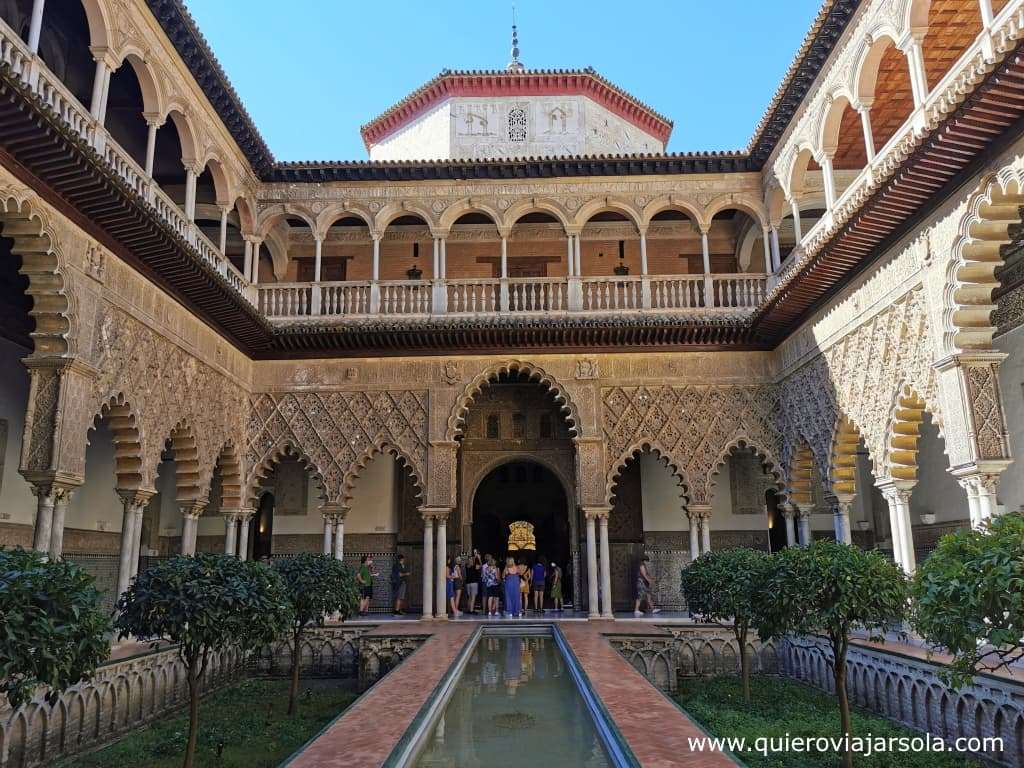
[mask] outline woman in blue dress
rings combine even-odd
[[[520,592],[520,575],[516,565],[515,561],[512,557],[508,557],[506,563],[503,575],[503,581],[505,608],[506,614],[509,618],[519,615],[521,611]]]

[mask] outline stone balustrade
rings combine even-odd
[[[608,314],[646,310],[702,316],[722,313],[741,317],[753,312],[765,298],[768,280],[765,274],[744,273],[740,274],[513,278],[463,278],[439,280],[315,282],[262,284],[257,286],[257,306],[270,320],[281,321],[314,317],[330,318],[376,316],[471,316],[495,314],[529,315],[559,315],[571,313]]]

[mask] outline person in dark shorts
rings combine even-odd
[[[406,559],[404,554],[399,554],[392,568],[391,577],[391,583],[394,599],[394,611],[395,615],[404,615],[404,607],[407,596],[408,581],[412,573],[406,563]]]
[[[535,612],[543,612],[544,608],[546,573],[546,558],[540,555],[532,568],[532,584],[533,606]]]
[[[481,580],[482,561],[479,551],[474,549],[465,565],[465,583],[467,610],[468,614],[477,614],[476,606]]]
[[[494,557],[488,553],[485,559],[481,574],[482,581],[485,592],[486,610],[488,616],[495,617],[499,616],[499,603],[501,595],[500,576],[499,570]]]
[[[360,564],[356,575],[358,587],[360,591],[359,615],[368,615],[369,611],[370,602],[372,598],[372,580],[373,576],[372,567],[373,562],[371,557],[367,555],[363,555],[360,559]]]

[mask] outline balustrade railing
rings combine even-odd
[[[432,303],[431,299],[432,285],[430,281],[386,281],[379,283],[380,299],[380,314],[393,315],[430,314]]]
[[[764,299],[766,291],[766,275],[739,274],[727,274],[712,276],[713,297],[714,307],[734,309],[739,308],[754,308]]]
[[[320,284],[320,311],[323,316],[330,316],[361,315],[370,313],[371,282],[367,281],[362,282],[329,282]]]
[[[0,19],[0,62],[9,66],[12,73],[27,86],[82,139],[96,150],[117,176],[123,180],[131,190],[152,204],[158,218],[168,224],[196,249],[202,259],[211,264],[227,283],[245,299],[250,300],[251,292],[247,290],[248,282],[238,270],[220,251],[185,215],[181,209],[145,172],[138,162],[123,149],[39,57],[32,54],[27,46],[10,26]]]
[[[692,276],[659,276],[650,277],[651,304],[652,309],[667,310],[698,309],[706,306],[704,297],[705,285],[704,275]]]
[[[260,286],[259,295],[259,308],[268,318],[282,318],[308,316],[312,313],[312,298],[313,286],[309,284],[276,284],[268,286]]]
[[[500,311],[500,285],[498,279],[454,279],[446,281],[447,301],[447,314],[478,314],[495,313]]]
[[[639,277],[585,277],[581,278],[582,296],[582,310],[587,311],[604,311],[631,310],[643,308],[643,280]]]
[[[507,280],[508,288],[507,310],[515,313],[532,312],[559,312],[568,309],[567,294],[567,281],[562,278],[512,278]]]

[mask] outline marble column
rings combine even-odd
[[[136,507],[134,525],[132,533],[133,534],[131,570],[132,578],[138,574],[141,551],[141,541],[144,516],[146,505],[143,504]]]
[[[436,550],[435,571],[435,582],[436,586],[435,597],[435,619],[442,620],[447,619],[446,576],[447,534],[447,514],[440,514],[436,516],[437,529],[435,546]]]
[[[55,502],[55,493],[52,485],[48,483],[42,484],[32,484],[31,490],[37,501],[33,537],[33,549],[42,553],[49,553],[53,519],[53,514]]]
[[[588,618],[599,618],[600,614],[598,600],[599,589],[598,584],[599,575],[598,570],[596,523],[596,514],[590,511],[585,511],[586,523],[588,592]]]
[[[913,546],[912,533],[909,511],[909,503],[912,486],[889,480],[877,484],[885,499],[889,508],[891,534],[892,538],[894,559],[908,574],[912,574],[916,568],[916,558]]]
[[[249,539],[249,534],[253,519],[255,515],[255,510],[249,509],[243,509],[239,516],[239,531],[238,558],[243,561],[248,559]]]
[[[853,544],[852,537],[850,515],[855,497],[844,495],[836,496],[833,506],[833,515],[834,531],[837,542],[848,544]]]
[[[158,115],[150,114],[145,114],[147,129],[147,136],[145,162],[145,170],[147,177],[152,178],[155,158],[155,146],[158,129],[163,125],[164,121]]]
[[[693,511],[688,511],[687,515],[689,522],[689,544],[691,560],[697,559],[700,555],[700,526],[699,517],[697,513]]]
[[[328,514],[323,514],[323,533],[322,554],[329,555],[332,553],[332,542],[333,522],[332,515]]]
[[[422,514],[424,525],[423,554],[423,571],[422,575],[423,583],[423,612],[422,619],[427,620],[433,619],[433,592],[434,588],[433,579],[434,531],[435,525],[433,515]]]
[[[796,528],[795,524],[796,510],[793,504],[786,503],[781,506],[781,513],[785,521],[786,531],[786,538],[787,546],[795,546],[797,543]]]
[[[609,511],[605,510],[598,518],[600,547],[600,569],[602,592],[603,597],[601,611],[602,618],[613,619],[613,608],[610,571],[611,569],[608,524]]]
[[[194,555],[196,551],[196,544],[198,529],[198,522],[206,506],[206,500],[182,503],[180,508],[183,518],[182,537],[180,550],[182,555]]]
[[[224,552],[226,555],[233,556],[236,554],[237,530],[237,518],[235,514],[224,514],[225,528],[225,539]]]
[[[824,187],[826,202],[826,206],[829,211],[833,210],[835,204],[836,194],[832,162],[832,155],[826,152],[821,155],[820,163],[822,170]]]
[[[810,523],[810,513],[803,510],[797,510],[797,522],[799,538],[799,542],[801,546],[807,546],[813,541]]]
[[[133,565],[132,560],[136,538],[136,524],[141,521],[141,512],[155,492],[135,489],[118,489],[117,492],[122,501],[123,510],[117,594],[120,595],[127,590],[137,567],[137,563]]]
[[[38,51],[45,1],[46,0],[33,0],[28,37],[27,43],[31,53],[35,55]]]
[[[344,535],[345,513],[339,513],[335,516],[334,523],[334,530],[333,555],[336,560],[343,560],[344,552]]]
[[[63,547],[64,527],[67,509],[75,489],[68,487],[57,487],[54,492],[54,502],[52,522],[48,552],[49,559],[55,561],[61,559]]]
[[[863,137],[865,142],[866,158],[869,165],[874,159],[875,155],[875,151],[872,128],[870,118],[870,110],[873,100],[861,99],[860,107],[858,110],[861,120]]]
[[[794,198],[791,202],[791,210],[793,219],[795,238],[795,244],[799,246],[802,240],[802,228],[800,216],[800,209],[797,200]]]
[[[710,528],[711,510],[709,509],[701,512],[701,527],[702,549],[702,554],[706,553],[711,551],[711,535]]]

